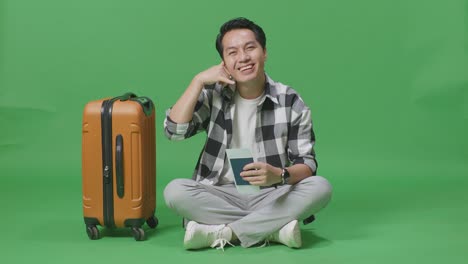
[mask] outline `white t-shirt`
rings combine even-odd
[[[232,135],[232,139],[229,148],[246,148],[251,149],[252,153],[255,142],[256,115],[258,106],[264,96],[264,93],[260,96],[254,99],[248,99],[242,98],[236,90],[234,97],[234,112],[232,118],[233,126]],[[221,174],[220,183],[223,184],[232,183],[234,180],[232,169],[228,166],[225,166]]]

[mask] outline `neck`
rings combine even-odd
[[[237,83],[236,87],[241,97],[247,99],[254,99],[258,97],[263,93],[265,86],[266,78],[264,74],[259,78],[255,79],[249,82],[243,83]]]

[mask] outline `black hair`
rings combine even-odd
[[[264,32],[262,28],[253,22],[246,18],[240,17],[238,18],[232,19],[226,22],[220,27],[220,31],[216,39],[216,48],[222,59],[223,57],[223,49],[222,40],[225,34],[230,31],[236,29],[247,29],[251,30],[254,34],[256,39],[261,45],[265,51],[266,45],[266,37]]]

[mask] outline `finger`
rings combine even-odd
[[[226,77],[222,76],[219,78],[219,81],[224,83],[227,84],[235,84],[235,81],[232,80]]]
[[[227,75],[228,76],[230,77],[228,78],[232,80],[233,78],[232,79],[232,74],[230,72],[227,68],[225,64],[224,63],[223,61],[222,66],[224,71]]]
[[[243,177],[243,180],[250,182],[255,182],[262,181],[262,178],[264,177],[258,176],[245,176],[247,177]]]
[[[227,67],[223,65],[223,69],[225,73],[229,76],[233,76],[229,73],[231,72],[226,68]]]
[[[222,66],[224,70],[228,73],[229,73],[229,70],[228,70],[224,61],[221,61],[220,67],[221,66]]]
[[[249,177],[258,176],[262,174],[257,170],[247,170],[249,171],[244,171],[239,174],[243,177]]]
[[[224,73],[229,76],[230,74],[225,65],[224,61],[220,61],[222,62],[218,65],[223,69]]]
[[[232,81],[234,81],[234,79],[232,75],[225,69],[224,68],[224,73],[225,73],[227,78]]]
[[[252,185],[259,186],[265,186],[265,182],[262,180],[257,180],[255,181],[248,182]]]
[[[250,163],[244,166],[243,168],[244,172],[246,170],[258,169],[261,168],[261,163],[257,162],[252,162],[254,163]]]
[[[244,172],[245,171],[255,169],[254,164],[256,163],[250,163],[246,165],[243,167]]]

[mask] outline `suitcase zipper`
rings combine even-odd
[[[102,104],[101,111],[102,145],[103,176],[103,207],[104,225],[107,227],[115,227],[114,216],[113,191],[113,175],[112,152],[112,112],[113,100],[105,100]]]
[[[132,93],[126,93],[128,94],[103,101],[101,108],[102,148],[103,174],[103,211],[104,225],[111,228],[115,227],[114,211],[113,178],[114,173],[113,173],[112,138],[112,115],[113,103],[117,100],[125,101],[130,99],[131,100],[137,102],[142,106],[143,110],[148,117],[151,114],[154,108],[153,102],[148,97],[138,97]],[[122,198],[124,194],[123,183],[123,173],[122,164],[116,164],[117,189],[117,193],[120,198]],[[116,139],[116,158],[121,158],[115,161],[118,162],[116,163],[123,162],[122,157],[122,149],[123,145],[122,140],[122,136],[118,135]]]

